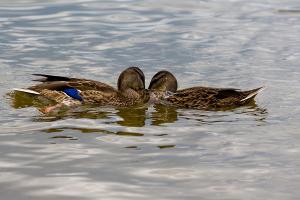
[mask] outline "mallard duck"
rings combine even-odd
[[[149,102],[153,104],[159,103],[163,99],[167,96],[168,96],[168,94],[176,92],[178,87],[177,80],[173,74],[168,71],[163,70],[158,72],[153,76],[149,85],[148,89],[150,92],[150,98]]]
[[[151,92],[151,99],[159,99],[163,102],[169,104],[179,107],[185,108],[208,109],[217,109],[221,108],[241,106],[246,104],[253,100],[256,95],[264,88],[262,87],[246,91],[242,91],[238,89],[230,88],[223,88],[201,87],[195,87],[179,90],[177,90],[177,81],[175,77],[170,72],[166,71],[160,71],[154,75],[150,83],[149,88]]]
[[[149,94],[145,88],[145,78],[143,72],[137,67],[129,67],[120,74],[117,85],[119,89],[116,89],[104,83],[92,80],[84,79],[70,78],[66,77],[41,74],[35,74],[33,75],[45,77],[37,80],[43,83],[32,86],[27,89],[14,89],[18,91],[35,94],[52,100],[59,104],[70,105],[85,103],[90,104],[104,105],[121,106],[130,106],[141,103],[147,102],[150,99]]]

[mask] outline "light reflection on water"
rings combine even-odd
[[[58,1],[44,2],[19,0],[14,2],[0,1],[0,93],[1,97],[0,138],[0,197],[7,199],[160,199],[296,199],[299,195],[299,165],[300,139],[298,135],[300,110],[299,55],[300,50],[299,39],[299,2],[294,0],[261,2],[257,1],[161,1],[157,3],[150,1]],[[226,111],[203,111],[155,105],[135,108],[76,108],[52,115],[42,115],[35,107],[11,106],[11,98],[5,94],[13,88],[31,86],[32,73],[44,73],[95,79],[114,85],[121,70],[130,65],[141,66],[147,78],[147,83],[158,70],[167,69],[174,73],[178,79],[181,88],[197,85],[232,87],[248,89],[263,85],[268,88],[257,97],[257,104]]]

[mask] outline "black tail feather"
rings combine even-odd
[[[41,76],[46,78],[42,78],[33,80],[34,81],[44,82],[59,81],[70,81],[71,79],[71,78],[60,76],[49,75],[43,74],[31,74],[35,76]]]

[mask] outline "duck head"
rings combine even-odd
[[[136,99],[140,99],[144,98],[144,97],[147,92],[145,89],[145,78],[144,74],[140,68],[136,67],[130,67],[126,69],[120,74],[120,75],[118,79],[118,87],[119,93],[120,91],[122,95],[128,98]]]
[[[168,91],[172,92],[176,92],[178,86],[177,81],[174,75],[168,71],[163,70],[158,72],[153,76],[149,85],[149,90],[152,90],[164,92]]]
[[[118,89],[119,91],[123,91],[129,89],[131,89],[136,91],[140,90],[145,89],[145,78],[144,74],[139,67],[130,67],[126,69],[119,75],[118,82]]]

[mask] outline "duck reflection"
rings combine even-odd
[[[146,120],[146,113],[148,109],[147,107],[130,107],[126,108],[119,108],[115,109],[117,110],[116,114],[123,119],[117,121],[117,123],[123,126],[134,127],[141,127],[145,126]]]
[[[177,112],[175,107],[170,106],[166,105],[156,104],[157,105],[153,105],[154,111],[150,112],[148,111],[148,107],[134,108],[117,108],[118,112],[116,114],[122,118],[123,119],[117,122],[117,123],[123,126],[127,126],[142,127],[146,125],[147,118],[151,118],[149,120],[151,125],[160,125],[164,123],[172,123],[176,121],[177,121]]]
[[[166,123],[172,123],[178,120],[178,115],[177,108],[176,108],[172,106],[165,105],[159,104],[157,104],[153,106],[155,110],[156,111],[152,112],[151,118],[152,122],[152,125],[160,125]]]
[[[14,92],[8,93],[7,96],[11,99],[10,103],[12,107],[17,109],[29,107],[37,107],[37,108],[53,104],[55,103],[46,98],[40,99],[43,97],[38,97],[38,96],[22,92],[16,91]]]
[[[255,121],[255,125],[258,126],[265,124],[268,116],[268,112],[267,109],[258,106],[253,102],[249,104],[236,108],[237,107],[224,109],[214,110],[202,110],[184,109],[180,110],[179,113],[181,119],[196,121],[198,122],[197,125],[211,125],[227,123],[239,123],[237,124],[243,123],[246,121],[250,123]]]

